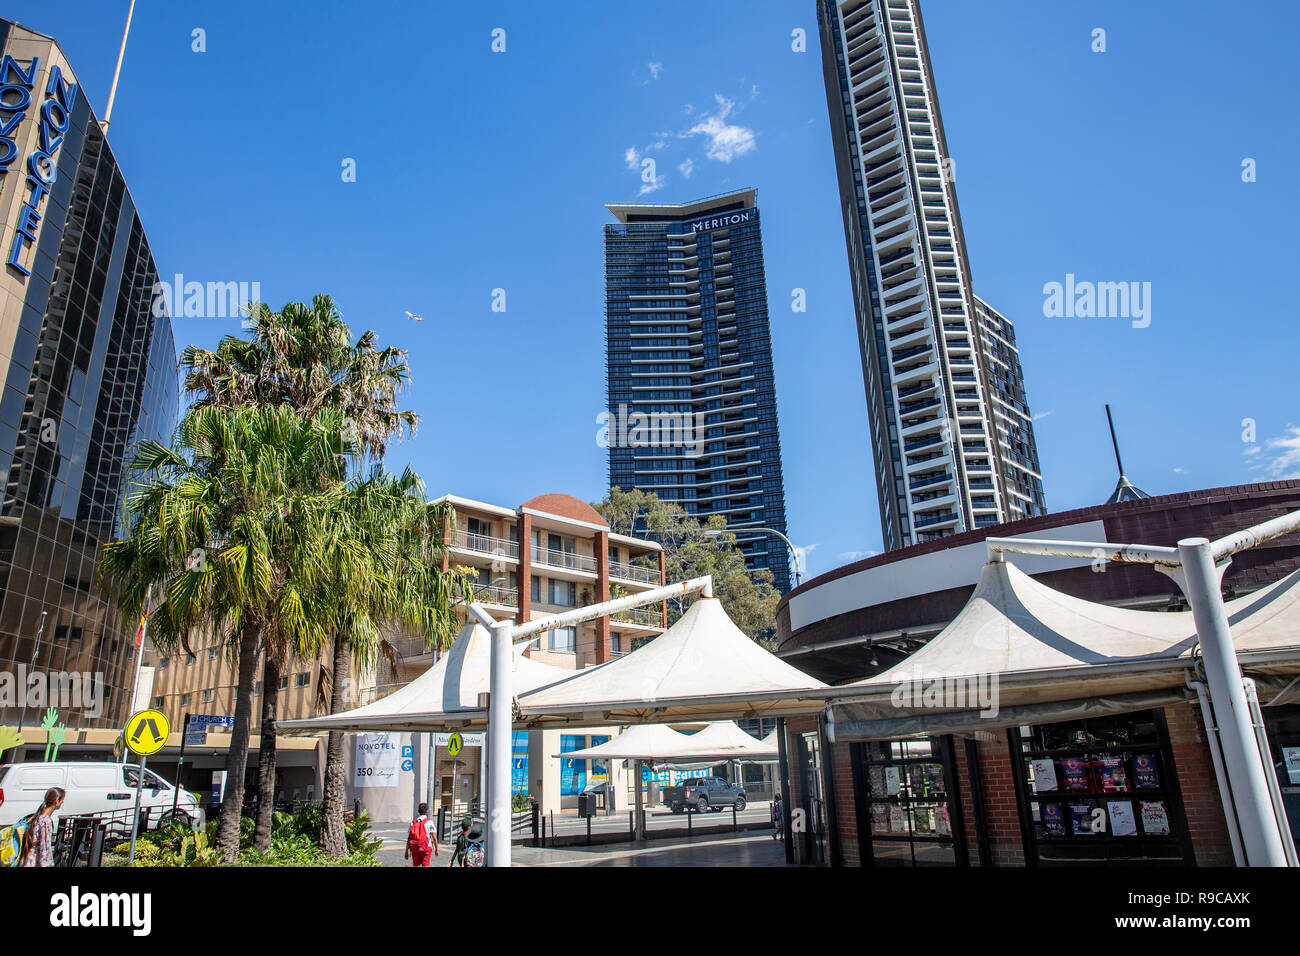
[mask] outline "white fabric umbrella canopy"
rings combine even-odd
[[[386,697],[346,712],[278,722],[277,730],[286,733],[302,733],[332,730],[359,732],[386,730],[433,731],[486,725],[486,713],[479,703],[480,694],[488,694],[490,682],[490,635],[482,625],[467,622],[462,628],[451,648],[427,671]],[[543,664],[521,656],[523,644],[516,646],[513,667],[513,682],[516,693],[548,685],[573,676],[573,671]]]
[[[834,689],[831,695],[871,706],[876,714],[859,711],[861,717],[899,715],[899,707],[890,700],[895,689],[997,674],[1003,705],[1016,703],[1020,691],[1035,698],[1089,697],[1181,687],[1198,638],[1192,612],[1157,612],[1118,608],[1070,596],[1040,583],[1007,561],[986,563],[974,593],[957,617],[925,646],[880,675]],[[1300,669],[1300,571],[1251,595],[1225,603],[1239,659],[1249,672],[1253,663]]]
[[[783,661],[753,641],[733,624],[716,598],[699,598],[671,628],[630,654],[597,668],[583,671],[565,681],[517,696],[518,710],[526,727],[555,725],[592,726],[816,713],[820,711],[828,686]]]
[[[656,762],[711,761],[718,763],[728,760],[763,761],[776,758],[775,731],[763,742],[742,731],[733,721],[718,721],[693,734],[683,734],[663,724],[647,724],[633,726],[606,742],[586,749],[555,755],[560,757],[578,759],[638,759]]]

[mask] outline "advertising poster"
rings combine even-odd
[[[362,733],[356,735],[354,786],[361,788],[384,788],[397,786],[400,749],[397,733]]]

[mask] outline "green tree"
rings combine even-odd
[[[445,503],[427,503],[419,478],[409,470],[398,478],[378,472],[351,488],[341,504],[334,527],[335,541],[327,577],[341,610],[333,638],[329,676],[331,713],[341,711],[349,702],[344,691],[351,666],[371,667],[387,645],[384,629],[395,625],[424,638],[427,645],[446,649],[459,629],[454,604],[472,597],[471,581],[463,575],[440,570],[444,549],[443,529],[454,523],[454,510]],[[332,730],[328,738],[320,848],[330,856],[346,855],[347,845],[342,813],[345,788],[344,733]]]
[[[417,413],[399,408],[399,398],[410,378],[404,349],[378,348],[375,332],[366,330],[355,342],[330,296],[317,295],[310,304],[289,303],[277,312],[258,302],[249,306],[251,337],[226,336],[214,352],[190,346],[181,353],[186,390],[194,399],[194,407],[289,407],[308,419],[327,409],[341,413],[345,440],[357,449],[359,457],[381,462],[389,442],[416,431]],[[258,777],[258,806],[254,845],[259,850],[270,848],[276,767],[278,694],[266,693],[262,699]],[[278,687],[282,667],[296,652],[269,633],[262,647],[263,688]],[[347,472],[344,466],[335,479],[342,481]],[[359,470],[365,463],[359,460],[353,464]],[[306,650],[318,655],[320,647]]]
[[[101,585],[115,592],[125,613],[140,614],[151,585],[161,598],[150,610],[150,637],[165,655],[186,646],[191,628],[217,633],[238,667],[236,703],[218,841],[223,857],[232,861],[239,850],[239,826],[251,723],[251,702],[259,647],[278,646],[304,651],[318,647],[336,628],[339,608],[323,584],[329,554],[331,522],[344,488],[338,477],[339,463],[353,451],[342,439],[342,415],[327,411],[308,421],[287,407],[227,409],[201,406],[190,410],[178,428],[172,447],[145,441],[135,451],[129,464],[140,484],[127,498],[123,538],[103,545],[97,570]],[[273,685],[265,687],[265,696],[275,696]]]
[[[715,594],[734,623],[753,639],[772,647],[776,607],[781,595],[772,585],[773,577],[766,569],[751,571],[746,568],[743,554],[736,546],[736,535],[726,529],[725,519],[715,515],[703,523],[676,504],[663,501],[656,494],[635,489],[628,491],[613,486],[605,500],[592,504],[616,533],[641,536],[648,535],[664,545],[666,577],[671,583],[706,575],[713,575]],[[675,622],[689,605],[692,598],[669,601],[669,624]]]

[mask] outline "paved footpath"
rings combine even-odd
[[[773,839],[769,831],[759,833],[643,841],[585,847],[535,848],[516,844],[512,849],[512,861],[515,866],[644,867],[771,867],[785,866],[784,845]],[[382,825],[374,828],[376,834],[385,838],[385,845],[378,856],[385,866],[410,866],[403,858],[406,826]],[[451,849],[443,845],[440,856],[431,859],[431,866],[448,866]]]

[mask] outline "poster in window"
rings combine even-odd
[[[898,795],[901,789],[900,770],[898,766],[886,766],[884,770],[886,789],[887,794],[891,796]]]
[[[869,768],[869,789],[872,796],[879,797],[885,795],[884,779],[882,767],[877,766],[873,766]]]
[[[936,832],[941,836],[951,836],[951,827],[948,812],[948,808],[946,804],[940,804],[935,811],[935,824]]]
[[[904,809],[897,806],[889,806],[889,815],[890,831],[894,833],[905,833],[908,831],[907,822]]]
[[[1153,754],[1135,754],[1132,759],[1133,765],[1134,789],[1159,789],[1160,785],[1159,775]]]
[[[1168,835],[1171,831],[1164,801],[1140,801],[1140,808],[1143,832],[1148,835]]]
[[[877,803],[872,806],[872,828],[874,833],[886,833],[890,832],[889,819],[889,805]]]
[[[1060,766],[1064,789],[1072,791],[1086,791],[1090,789],[1089,785],[1087,767],[1086,763],[1080,758],[1069,757],[1061,759]]]
[[[1045,833],[1049,836],[1064,836],[1066,832],[1064,820],[1063,805],[1059,803],[1042,803],[1042,817]]]
[[[1096,835],[1100,829],[1097,825],[1098,819],[1094,814],[1095,807],[1091,801],[1077,801],[1069,803],[1069,810],[1072,832],[1077,836],[1089,836]]]
[[[1123,758],[1112,756],[1101,756],[1093,764],[1102,792],[1128,792],[1129,786]]]
[[[1033,772],[1034,792],[1050,792],[1058,790],[1059,786],[1056,774],[1054,761],[1050,759],[1035,759],[1031,761]]]
[[[1124,836],[1137,835],[1137,826],[1133,811],[1133,807],[1131,801],[1108,801],[1107,806],[1111,832],[1115,836]]]
[[[1291,785],[1300,784],[1300,747],[1283,747],[1282,751],[1289,782]]]

